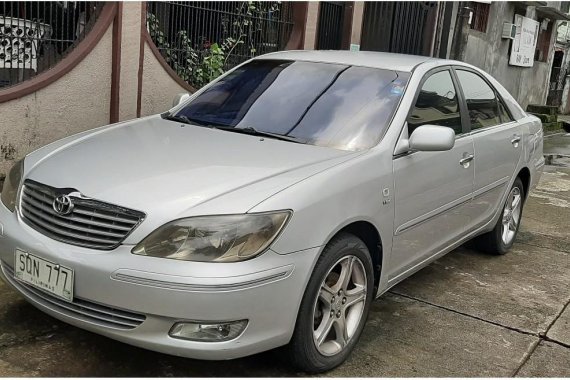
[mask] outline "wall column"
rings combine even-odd
[[[365,4],[364,1],[355,1],[353,7],[353,13],[351,33],[350,43],[353,44],[360,45],[361,39],[362,27],[364,8]]]
[[[120,91],[119,121],[132,119],[137,117],[138,74],[141,36],[141,14],[142,8],[140,2],[124,2],[123,6],[121,44]]]
[[[120,93],[120,82],[121,60],[121,45],[122,21],[123,3],[118,1],[117,5],[117,9],[113,23],[112,36],[112,50],[111,65],[112,69],[111,74],[110,114],[109,123],[115,123],[119,121]]]
[[[318,21],[318,16],[319,12],[320,2],[309,2],[307,12],[307,20],[305,32],[304,49],[309,50],[315,49],[316,41],[316,37]]]

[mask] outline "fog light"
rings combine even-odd
[[[170,336],[176,338],[196,341],[211,342],[227,341],[235,338],[241,334],[247,325],[248,321],[246,320],[238,320],[240,321],[214,323],[208,322],[184,322],[176,323],[171,329],[169,333]]]

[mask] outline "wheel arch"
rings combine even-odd
[[[362,220],[354,221],[344,226],[331,236],[325,245],[335,237],[341,233],[349,233],[357,237],[363,241],[369,250],[373,264],[374,274],[375,295],[379,285],[383,259],[383,246],[380,233],[376,227],[370,222]]]
[[[531,179],[531,175],[530,170],[526,167],[522,167],[524,168],[521,168],[517,175],[518,178],[520,178],[523,184],[524,189],[524,193],[525,199],[528,197],[530,188]]]

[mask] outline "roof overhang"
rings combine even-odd
[[[539,13],[542,15],[547,17],[552,20],[570,20],[570,15],[566,14],[565,14],[556,8],[552,7],[544,6],[538,6],[536,9],[537,13]]]

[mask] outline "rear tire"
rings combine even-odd
[[[525,196],[523,182],[517,177],[512,186],[503,207],[499,218],[493,230],[475,238],[476,247],[481,250],[492,254],[503,255],[509,251],[515,241],[521,222]]]
[[[367,246],[356,236],[342,232],[328,243],[316,264],[302,300],[293,337],[287,348],[292,363],[300,370],[311,373],[317,373],[327,371],[343,363],[350,354],[362,333],[374,295],[374,277],[373,264]]]

